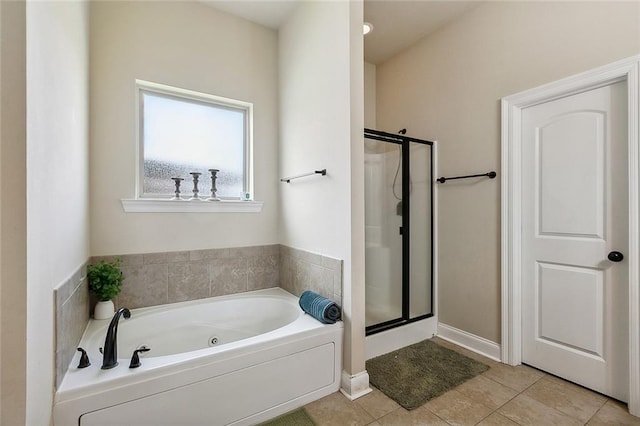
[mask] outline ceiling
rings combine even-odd
[[[364,48],[365,61],[375,64],[380,64],[461,15],[480,4],[480,1],[426,0],[364,0],[364,20],[373,24],[374,30],[365,37]],[[283,24],[301,0],[199,0],[213,7],[271,28],[277,29]]]
[[[293,10],[301,0],[198,0],[215,8],[265,26],[275,29],[279,28],[286,20]]]
[[[421,39],[480,4],[480,1],[422,0],[364,0],[364,21],[373,24],[374,30],[364,37],[364,51],[365,61],[375,64],[383,63],[398,53],[406,49]]]

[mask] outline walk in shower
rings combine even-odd
[[[397,135],[365,128],[365,234],[366,250],[365,255],[366,273],[365,277],[366,297],[366,334],[371,335],[433,316],[433,142],[405,136],[404,128]]]

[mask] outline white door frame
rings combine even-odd
[[[501,350],[502,362],[511,365],[520,365],[522,360],[521,257],[521,163],[521,116],[524,108],[621,81],[627,81],[628,111],[629,198],[629,252],[627,257],[629,264],[629,371],[630,375],[629,410],[632,415],[640,416],[640,205],[639,80],[640,55],[510,96],[502,98],[502,157],[501,164],[502,220],[501,277],[502,300],[502,329]]]

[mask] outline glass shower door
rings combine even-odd
[[[409,255],[410,275],[409,319],[427,315],[432,313],[432,267],[431,263],[432,243],[432,227],[431,192],[432,188],[431,167],[431,146],[412,142],[409,144],[410,154],[410,173],[411,177],[410,194],[410,251]]]
[[[399,231],[402,224],[402,214],[397,210],[402,194],[401,150],[399,145],[372,140],[365,140],[365,271],[366,293],[366,326],[397,320],[402,317],[402,238]]]
[[[365,129],[365,255],[366,333],[371,334],[433,316],[432,269],[433,200],[432,195],[433,180],[432,169],[432,142],[398,135]]]

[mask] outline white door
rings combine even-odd
[[[628,253],[627,83],[623,81],[526,108],[522,112],[522,356],[523,362],[623,401],[628,401],[629,382],[628,357],[628,261],[611,252]]]

